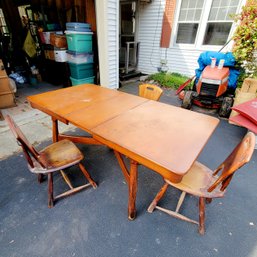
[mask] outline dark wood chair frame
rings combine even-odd
[[[223,163],[220,164],[216,170],[212,171],[207,167],[197,161],[185,176],[190,176],[190,179],[183,178],[181,182],[176,184],[166,179],[164,184],[148,208],[148,212],[152,213],[155,208],[179,219],[197,224],[199,227],[199,233],[203,235],[205,232],[205,202],[210,204],[213,198],[223,197],[228,186],[235,172],[250,160],[254,150],[255,144],[255,136],[252,132],[248,132],[245,136]],[[180,208],[187,193],[199,197],[199,222],[191,219],[179,213]],[[168,188],[168,186],[172,186],[182,191],[181,195],[177,204],[175,211],[168,210],[157,205],[164,195]],[[196,184],[197,178],[198,175],[202,182],[203,181],[200,189]],[[202,169],[201,173],[196,171]],[[218,176],[219,171],[220,175]]]
[[[45,149],[54,146],[52,151],[61,151],[68,147],[68,151],[70,151],[71,157],[61,164],[59,163],[55,166],[49,163],[49,156],[46,155],[44,149],[42,151],[38,152],[28,140],[20,129],[17,125],[8,114],[5,119],[16,139],[19,146],[21,146],[25,157],[28,163],[29,170],[33,173],[38,174],[38,182],[41,183],[43,174],[48,176],[48,207],[50,208],[54,206],[54,201],[60,198],[76,193],[89,186],[97,187],[97,185],[91,177],[87,170],[85,168],[81,161],[82,161],[84,157],[80,150],[76,147],[74,143],[66,139],[52,144]],[[63,170],[70,167],[75,165],[78,165],[80,169],[89,183],[74,188],[70,180]],[[59,171],[70,189],[65,192],[54,197],[53,190],[53,172]],[[48,152],[48,154],[52,154]]]

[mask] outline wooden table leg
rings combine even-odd
[[[121,154],[118,152],[114,150],[114,153],[117,159],[121,169],[128,185],[129,185],[129,180],[130,180],[129,176],[130,176],[127,168],[125,164]]]
[[[128,219],[130,220],[134,220],[136,216],[136,202],[137,186],[138,168],[138,164],[136,161],[132,160],[130,162],[130,171],[129,190],[129,194],[128,213]]]
[[[52,140],[53,142],[57,142],[58,140],[59,131],[58,128],[58,120],[53,117],[52,118]]]

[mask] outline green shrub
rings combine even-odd
[[[159,84],[160,86],[174,88],[172,89],[177,89],[178,87],[189,79],[189,77],[182,75],[178,73],[168,73],[158,72],[160,73],[156,73],[149,76],[148,80],[153,80]]]
[[[238,64],[243,68],[244,76],[257,77],[256,53],[257,51],[257,4],[256,0],[249,0],[247,5],[243,7],[241,13],[234,17],[235,21],[239,23],[233,36],[234,44],[232,51],[236,59]]]

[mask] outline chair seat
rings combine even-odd
[[[209,198],[222,197],[224,196],[225,191],[220,191],[220,186],[219,186],[214,190],[211,192],[207,191],[210,186],[216,181],[217,177],[212,175],[213,171],[201,163],[197,161],[192,165],[192,166],[188,172],[183,177],[180,183],[173,183],[170,181],[166,179],[165,180],[168,184],[182,191],[201,197]]]
[[[45,165],[46,167],[45,169],[36,162],[34,162],[34,168],[29,167],[30,171],[34,173],[46,173],[53,172],[57,170],[64,169],[80,162],[83,158],[83,156],[79,149],[72,142],[68,140],[62,140],[52,144],[40,151],[40,158]]]

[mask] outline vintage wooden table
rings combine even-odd
[[[53,142],[64,138],[68,138],[74,142],[80,142],[90,144],[103,144],[113,149],[129,187],[128,215],[129,219],[134,219],[136,215],[137,170],[138,164],[142,164],[174,182],[179,182],[195,161],[219,123],[218,119],[213,117],[154,101],[118,91],[104,88],[99,86],[87,84],[53,91],[28,97],[31,106],[40,110],[48,114],[52,117],[53,125]],[[89,138],[63,135],[58,133],[58,120],[67,124],[70,123],[86,131],[93,136]],[[130,166],[128,169],[123,160],[123,156],[127,156],[130,160]]]

